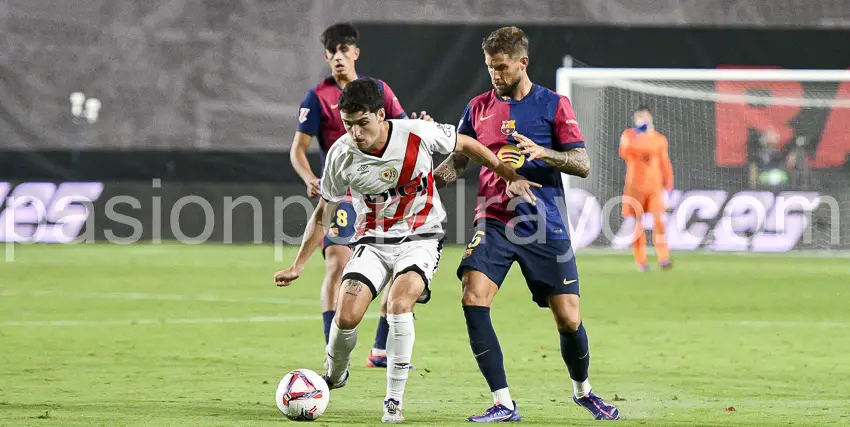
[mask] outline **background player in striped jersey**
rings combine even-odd
[[[588,380],[589,364],[589,345],[579,312],[579,279],[568,228],[562,173],[584,177],[588,177],[590,165],[583,138],[569,100],[530,81],[526,69],[529,63],[527,38],[518,27],[505,27],[491,33],[481,44],[494,89],[472,99],[464,112],[457,132],[474,137],[514,167],[519,174],[543,186],[533,190],[537,204],[514,204],[503,196],[505,186],[487,170],[480,171],[478,197],[485,201],[476,208],[476,231],[457,270],[463,286],[462,304],[473,355],[493,394],[494,405],[482,414],[469,417],[470,422],[520,421],[520,414],[509,392],[501,348],[490,318],[490,306],[514,261],[518,262],[535,303],[552,311],[560,338],[561,353],[573,382],[573,400],[592,414],[595,419],[610,420],[619,418],[618,410],[593,393]],[[434,172],[440,184],[454,180],[468,162],[461,156],[453,154]]]
[[[635,232],[632,243],[635,262],[639,270],[644,272],[649,270],[646,253],[646,236],[642,223],[643,213],[650,213],[653,218],[653,239],[660,267],[663,271],[672,267],[665,236],[665,225],[663,217],[665,210],[664,191],[673,191],[673,172],[668,153],[668,142],[665,136],[655,130],[651,112],[647,106],[639,106],[633,113],[634,127],[624,131],[621,136],[618,155],[625,161],[626,169],[622,215],[626,218],[635,218]]]
[[[314,137],[318,139],[322,164],[331,145],[346,132],[338,111],[338,101],[343,88],[350,82],[362,76],[354,68],[360,53],[357,43],[359,35],[355,27],[347,23],[339,23],[326,28],[321,37],[321,42],[324,47],[324,58],[330,67],[332,74],[307,93],[300,107],[298,128],[294,138],[290,154],[291,164],[307,186],[308,196],[315,197],[319,194],[320,180],[312,171],[306,153]],[[326,272],[321,289],[321,300],[326,344],[341,284],[342,272],[351,255],[349,243],[354,231],[355,214],[350,201],[345,200],[338,205],[333,217],[333,223],[322,243],[322,253],[325,258]],[[386,301],[383,300],[374,345],[367,359],[367,367],[386,367],[386,341],[389,327],[386,318]],[[406,114],[391,88],[384,81],[377,80],[382,92],[387,116],[391,118],[407,118]],[[429,116],[423,110],[419,117],[428,120]]]
[[[535,185],[522,178],[485,147],[470,137],[457,134],[454,126],[419,120],[385,120],[384,101],[378,84],[372,79],[359,79],[347,85],[338,102],[347,131],[329,150],[320,190],[322,198],[305,230],[305,236],[293,266],[276,274],[275,281],[278,286],[287,286],[297,279],[310,255],[323,239],[319,224],[329,228],[330,221],[324,213],[334,211],[334,206],[344,200],[349,189],[357,215],[356,244],[353,257],[343,272],[343,292],[339,299],[328,345],[328,371],[325,378],[331,388],[340,388],[348,382],[350,355],[356,343],[358,326],[372,300],[388,285],[388,317],[389,325],[387,387],[382,422],[402,422],[403,395],[415,338],[413,315],[413,306],[427,290],[438,265],[443,235],[442,222],[446,217],[433,177],[433,154],[459,152],[477,160],[509,183],[500,187],[512,196],[531,197],[530,187]]]

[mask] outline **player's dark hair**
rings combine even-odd
[[[360,78],[349,83],[345,86],[339,99],[338,107],[340,111],[349,114],[360,112],[367,113],[376,113],[382,108],[384,108],[384,99],[383,94],[377,82],[370,78]]]
[[[494,31],[482,41],[482,48],[486,54],[493,56],[500,53],[516,58],[528,55],[529,40],[523,31],[519,28],[515,26],[503,27]]]
[[[650,108],[646,105],[640,105],[633,110],[633,114],[645,111],[651,114],[652,114],[652,112]]]
[[[325,29],[321,36],[321,42],[325,49],[331,52],[336,52],[337,46],[342,45],[356,45],[359,39],[359,33],[353,25],[349,23],[337,23]]]

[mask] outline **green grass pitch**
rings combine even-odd
[[[273,272],[288,263],[295,251],[286,248],[283,262],[275,262],[272,246],[171,245],[15,246],[14,262],[0,262],[0,426],[281,426],[291,423],[280,416],[273,398],[277,382],[289,369],[307,368],[322,372],[323,341],[317,296],[324,265],[317,253],[302,278],[290,288],[278,289],[272,283]],[[850,338],[850,262],[846,259],[793,256],[674,254],[675,270],[637,274],[629,254],[580,253],[578,257],[582,294],[582,312],[591,342],[591,381],[596,392],[619,406],[623,425],[674,426],[850,425]],[[434,282],[432,302],[417,307],[417,338],[405,407],[408,423],[416,425],[462,425],[466,416],[485,410],[493,401],[469,350],[460,302],[460,287],[454,271],[463,249],[447,248]],[[494,322],[504,350],[509,383],[527,425],[592,425],[589,415],[570,400],[570,379],[560,356],[552,315],[534,305],[516,267],[494,301]],[[341,426],[379,423],[385,386],[385,370],[364,368],[364,361],[373,340],[377,305],[362,325],[349,386],[333,392],[327,414],[314,424]]]

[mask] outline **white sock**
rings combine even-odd
[[[386,356],[387,354],[387,350],[385,349],[378,349],[373,347],[371,351],[371,354],[374,356]]]
[[[508,389],[507,387],[492,392],[495,404],[500,404],[511,410],[515,409],[514,408],[514,404]]]
[[[329,360],[328,375],[332,382],[337,382],[343,379],[343,375],[349,366],[351,355],[357,341],[357,328],[346,330],[339,328],[334,320],[331,325],[328,344],[326,348]]]
[[[387,314],[387,321],[390,326],[386,348],[387,358],[387,390],[386,399],[393,399],[398,401],[401,408],[405,385],[408,378],[410,362],[414,345],[415,335],[413,313],[404,313],[402,314]]]
[[[572,381],[573,385],[573,392],[575,397],[580,398],[586,396],[591,390],[591,386],[588,379],[583,380],[585,381],[579,382],[574,380]]]

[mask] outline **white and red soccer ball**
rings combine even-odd
[[[285,417],[295,421],[311,421],[320,417],[325,411],[328,405],[330,396],[329,387],[322,377],[313,371],[306,369],[296,369],[286,374],[279,383],[276,393],[276,404]]]

